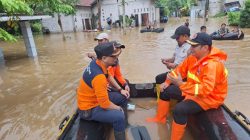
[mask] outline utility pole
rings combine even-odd
[[[102,31],[101,22],[101,7],[100,0],[97,0],[98,10],[98,27],[99,31]]]
[[[122,4],[121,2],[122,6],[123,14],[123,22],[122,26],[123,28],[124,34],[126,34],[125,29],[126,25],[125,16],[125,4],[126,4],[125,0],[122,0]]]
[[[209,0],[206,0],[205,6],[205,10],[204,21],[204,26],[205,24],[208,20],[208,16],[209,8]]]

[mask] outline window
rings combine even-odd
[[[136,9],[134,9],[134,13],[136,13]]]

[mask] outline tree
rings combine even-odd
[[[40,14],[48,14],[53,15],[51,14],[57,13],[58,21],[58,23],[60,27],[62,33],[63,39],[64,40],[66,40],[66,37],[65,37],[62,23],[61,18],[61,14],[69,15],[70,14],[74,14],[75,12],[74,5],[79,1],[77,0],[26,0],[27,2],[30,6],[35,12],[35,13]]]
[[[179,11],[180,7],[181,9],[181,4],[179,0],[169,0],[168,3],[168,7],[171,13],[175,13],[175,16],[178,17]]]
[[[8,16],[20,14],[32,15],[33,14],[33,10],[24,2],[16,0],[0,0],[0,13],[6,13],[7,17]],[[16,41],[16,39],[10,34],[1,28],[0,29],[0,40],[7,41]],[[14,25],[14,19],[11,19],[8,24],[11,26],[12,25]]]
[[[155,6],[158,7],[162,8],[164,9],[164,16],[166,16],[165,14],[167,14],[167,15],[171,13],[171,14],[175,13],[177,17],[180,11],[181,13],[181,14],[186,16],[189,15],[189,12],[192,5],[196,5],[197,4],[197,0],[158,0],[155,2]]]
[[[243,11],[241,12],[240,17],[240,26],[244,28],[250,28],[250,0],[246,0],[245,3],[245,7]]]
[[[6,13],[7,16],[14,16],[18,17],[20,15],[24,15],[43,14],[50,14],[59,13],[59,23],[60,21],[60,13],[67,14],[65,15],[73,14],[75,11],[74,6],[78,0],[0,0],[0,13]],[[16,39],[12,36],[13,35],[8,34],[5,30],[1,29],[0,32],[0,40],[8,41],[12,41]],[[13,21],[14,23],[14,18]]]

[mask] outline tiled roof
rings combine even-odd
[[[91,6],[91,4],[96,0],[80,0],[79,3],[79,4],[76,5],[83,6]]]

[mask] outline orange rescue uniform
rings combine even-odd
[[[185,100],[188,99],[192,100],[199,104],[205,111],[212,108],[217,108],[223,104],[224,100],[227,95],[228,86],[227,75],[227,70],[225,67],[223,62],[227,59],[227,54],[222,51],[214,47],[212,47],[210,54],[198,61],[195,57],[191,55],[180,64],[176,69],[170,73],[177,76],[179,72],[182,78],[183,79],[187,78],[186,82],[179,86],[182,92],[182,95],[185,96]],[[170,84],[170,80],[166,79],[165,83]]]
[[[93,60],[90,64],[85,70],[82,78],[81,78],[79,86],[77,90],[77,98],[78,108],[81,110],[86,110],[91,109],[95,107],[101,105],[99,106],[103,108],[107,108],[109,107],[111,102],[110,102],[107,90],[107,79],[105,75],[107,74],[107,68],[98,60]],[[84,78],[84,74],[88,76],[86,76]],[[89,81],[89,85],[88,83]]]
[[[118,81],[122,86],[126,86],[124,85],[127,84],[125,78],[124,80],[123,76],[121,72],[121,69],[119,64],[115,65],[117,66],[110,66],[108,67],[108,71],[109,75],[110,75],[118,80]]]

